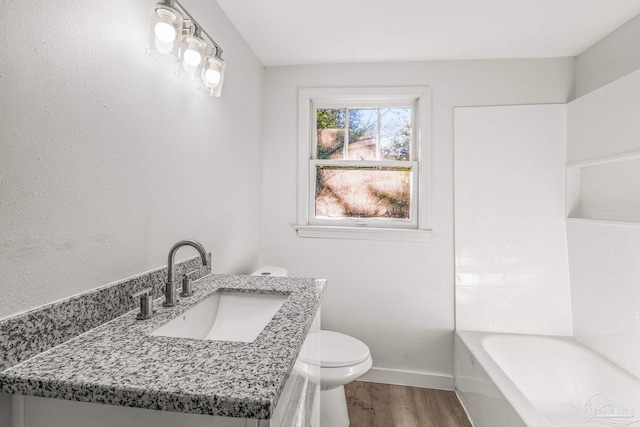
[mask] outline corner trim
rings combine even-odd
[[[459,392],[459,391],[456,387],[455,392],[456,396],[458,399],[469,420],[472,427],[478,427],[477,423],[476,423],[471,414],[470,408],[469,407],[464,399],[463,393]]]

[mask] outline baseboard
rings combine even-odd
[[[454,389],[454,380],[453,376],[438,375],[421,372],[380,368],[373,368],[357,380],[362,381],[389,384],[435,389],[453,391]]]

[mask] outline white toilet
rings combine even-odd
[[[336,332],[321,330],[320,335],[320,357],[307,357],[303,347],[297,368],[309,373],[310,380],[321,385],[320,402],[321,411],[320,420],[320,426],[312,427],[348,427],[350,423],[348,415],[344,386],[366,373],[372,367],[372,360],[369,349],[363,342],[351,336]],[[253,275],[287,276],[287,270],[280,267],[265,266],[256,271]],[[318,362],[320,367],[320,378],[313,372],[317,372]]]

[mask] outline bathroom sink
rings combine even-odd
[[[277,312],[289,295],[277,294],[266,294],[235,292],[216,292],[184,313],[152,332],[151,336],[162,336],[208,340],[253,342]]]

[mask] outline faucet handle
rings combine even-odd
[[[186,277],[192,278],[192,276],[197,274],[201,271],[198,269],[196,269],[184,274],[185,278]]]
[[[184,276],[182,280],[182,291],[180,294],[181,297],[188,297],[192,295],[193,294],[192,283],[192,278],[191,276],[200,271],[198,270],[194,270],[192,271],[184,274]]]
[[[135,298],[144,295],[145,295],[149,296],[153,289],[152,287],[147,287],[149,288],[145,288],[131,295],[132,298]]]
[[[153,308],[153,301],[151,297],[151,293],[153,288],[149,287],[141,290],[131,295],[132,298],[140,297],[140,311],[136,317],[139,320],[146,320],[152,318],[154,313]]]

